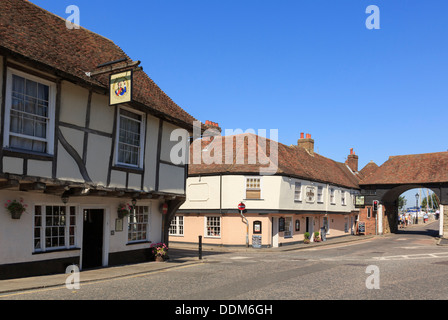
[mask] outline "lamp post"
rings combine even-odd
[[[418,207],[418,203],[419,195],[417,192],[415,196],[416,198],[416,215],[415,224],[418,224],[418,210],[419,212]]]

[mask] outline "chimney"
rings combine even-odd
[[[217,123],[207,120],[206,121],[204,127],[206,129],[203,134],[204,137],[210,136],[214,136],[221,135],[222,130]]]
[[[311,134],[306,133],[306,138],[304,138],[304,133],[301,133],[300,138],[297,143],[299,147],[305,148],[311,155],[314,155],[314,141],[311,137]]]
[[[353,148],[350,149],[350,154],[349,154],[345,163],[346,163],[353,172],[357,172],[358,170],[358,157],[353,150]]]

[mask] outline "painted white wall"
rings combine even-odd
[[[63,80],[61,84],[61,107],[59,111],[59,121],[83,128],[86,124],[89,90],[73,83]],[[110,155],[113,141],[111,137],[90,132],[88,136],[87,147],[86,168],[89,176],[94,184],[106,186],[107,181]],[[145,124],[145,147],[143,191],[155,191],[155,186],[157,167],[157,148],[159,137],[159,118],[147,114],[144,120]],[[115,108],[110,106],[108,96],[92,93],[89,118],[89,129],[93,129],[106,134],[112,134],[114,126]],[[184,194],[184,185],[185,173],[183,168],[161,164],[160,171],[159,185],[162,191]],[[79,182],[84,181],[77,164],[61,144],[56,141],[58,152],[57,157],[57,179]],[[61,133],[67,141],[76,151],[81,159],[83,155],[85,131],[70,127],[60,126]],[[179,127],[164,121],[162,134],[161,155],[162,160],[169,161],[171,148],[177,141],[170,141],[170,134]],[[37,177],[51,178],[52,170],[52,161],[34,160],[28,163],[28,174]],[[23,174],[23,160],[19,157],[4,157],[3,162],[4,173]],[[116,188],[126,188],[126,174],[118,170],[112,170],[110,185]],[[128,175],[129,188],[142,190],[142,175],[138,173],[132,173]],[[3,68],[0,68],[0,87],[3,80]],[[188,132],[184,129],[184,140],[188,141]],[[40,71],[24,66],[38,73],[44,74]],[[4,58],[0,56],[0,66]]]
[[[349,213],[355,209],[353,199],[353,190],[310,181],[302,180],[279,176],[261,176],[261,199],[246,199],[246,178],[252,176],[238,175],[222,175],[222,209],[236,209],[239,202],[243,201],[248,209],[299,210],[311,211],[345,212]],[[187,194],[186,202],[182,205],[180,209],[220,209],[220,175],[211,176],[188,177],[186,190]],[[302,201],[297,201],[294,199],[295,189],[295,182],[300,182],[302,187]],[[306,192],[307,188],[313,188],[315,193],[314,201],[308,201],[306,198]],[[317,202],[317,187],[323,186],[323,202]],[[335,204],[330,204],[329,188],[335,188]],[[341,192],[345,192],[345,206],[341,201]]]
[[[115,222],[117,218],[117,207],[120,202],[130,202],[130,199],[94,197],[71,197],[66,206],[76,206],[77,210],[76,221],[76,247],[81,250],[73,250],[53,252],[49,250],[45,253],[34,254],[34,205],[63,205],[59,196],[45,194],[34,192],[1,191],[0,195],[0,263],[5,264],[44,260],[78,256],[82,255],[83,214],[81,209],[90,209],[97,208],[104,209],[104,224],[103,247],[106,260],[109,253],[140,249],[149,247],[150,243],[140,243],[128,245],[128,238],[126,218],[123,224],[123,231],[115,231]],[[137,205],[150,207],[148,240],[152,242],[161,242],[162,215],[159,200],[140,200]],[[19,200],[21,197],[28,206],[27,212],[23,213],[20,219],[14,221],[3,205],[9,200]]]

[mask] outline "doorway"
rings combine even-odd
[[[313,217],[306,217],[306,228],[305,232],[308,232],[310,235],[310,239],[313,240],[314,234],[314,222]]]
[[[82,255],[82,269],[90,268],[101,267],[103,260],[103,229],[104,209],[84,209],[83,212],[83,232]]]

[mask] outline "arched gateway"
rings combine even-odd
[[[431,190],[436,194],[440,201],[440,223],[439,234],[445,238],[448,238],[448,152],[433,153],[398,156],[392,156],[382,165],[375,170],[372,174],[365,178],[360,183],[361,193],[364,197],[366,205],[372,204],[374,200],[378,200],[381,204],[378,208],[378,217],[385,217],[379,221],[384,225],[380,226],[384,233],[395,232],[398,230],[398,197],[405,191],[415,188],[427,188]]]

